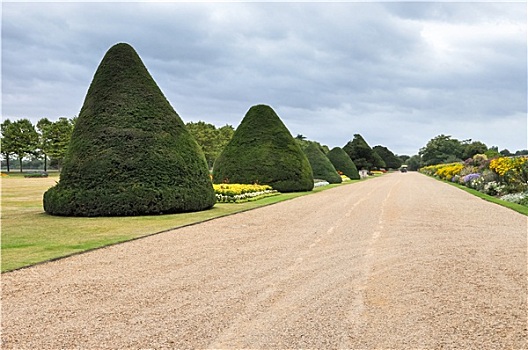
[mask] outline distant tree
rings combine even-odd
[[[11,171],[10,170],[10,157],[14,152],[13,145],[13,141],[14,133],[12,128],[12,123],[9,119],[5,119],[0,125],[1,133],[1,155],[5,158],[6,162],[7,172]]]
[[[39,131],[39,146],[44,157],[44,167],[46,172],[47,164],[47,158],[49,157],[55,161],[60,169],[68,147],[73,130],[74,124],[73,120],[62,117],[53,123],[46,118],[41,119],[37,124],[37,128]]]
[[[513,155],[508,149],[504,149],[499,152],[499,153],[504,156],[511,156]]]
[[[428,142],[426,146],[420,149],[419,154],[422,160],[423,165],[430,165],[460,161],[463,155],[464,147],[460,141],[456,139],[452,139],[450,135],[444,135],[442,134],[435,137]]]
[[[360,134],[355,134],[353,140],[349,141],[342,149],[347,153],[358,169],[363,169],[370,170],[376,168],[384,167],[385,165],[381,158],[378,156],[376,154]]]
[[[490,159],[502,156],[501,155],[501,153],[499,151],[497,146],[492,146],[485,152],[483,153]]]
[[[462,159],[465,160],[473,157],[474,155],[479,154],[484,154],[488,149],[488,147],[483,143],[479,141],[475,141],[471,142],[471,140],[468,140],[468,142],[463,142],[463,150]]]
[[[402,160],[386,147],[379,145],[373,147],[373,149],[382,159],[385,163],[386,168],[399,169],[402,163]]]
[[[411,157],[407,155],[397,155],[397,156],[400,160],[402,164],[406,164],[404,163]]]
[[[230,125],[226,125],[218,129],[212,124],[206,123],[202,121],[190,122],[186,124],[186,127],[193,136],[202,149],[206,158],[209,168],[211,169],[216,159],[233,136],[234,128]]]
[[[44,162],[44,171],[47,171],[47,167],[48,163],[47,162],[48,158],[47,149],[48,140],[46,138],[45,134],[47,129],[51,126],[52,122],[47,118],[42,118],[37,122],[36,127],[39,136],[38,147],[42,156],[43,156]]]
[[[528,150],[519,150],[515,152],[516,157],[517,156],[524,155],[528,155]]]
[[[37,153],[38,145],[38,134],[33,124],[27,119],[21,119],[16,121],[7,123],[3,131],[3,140],[11,153],[18,156],[21,173],[23,171],[22,162],[24,157],[30,155],[34,155]]]
[[[408,170],[411,171],[416,171],[422,166],[421,157],[418,155],[412,155],[406,162],[407,167],[408,165]]]

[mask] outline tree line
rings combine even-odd
[[[417,170],[423,166],[461,161],[471,158],[476,154],[486,154],[489,159],[499,156],[505,156],[528,155],[528,150],[519,150],[513,153],[506,149],[499,151],[497,146],[489,147],[481,141],[465,140],[459,140],[443,134],[437,136],[432,139],[413,156],[395,154],[385,146],[379,145],[371,147],[360,134],[355,134],[352,140],[342,147],[352,160],[359,170],[388,169],[397,169],[403,164],[407,164],[410,170]],[[55,121],[51,121],[47,118],[42,118],[35,125],[28,119],[13,120],[7,119],[1,123],[1,134],[3,165],[9,173],[12,167],[11,160],[17,160],[19,171],[23,170],[23,160],[38,159],[46,172],[50,167],[59,170],[67,149],[75,123],[76,118],[68,118],[62,117]],[[204,152],[208,166],[212,169],[214,162],[231,139],[235,130],[233,126],[228,124],[221,127],[202,121],[186,123],[186,126]],[[304,150],[310,143],[315,143],[326,155],[329,151],[329,147],[314,141],[307,140],[305,136],[298,134],[295,138]]]
[[[18,164],[18,169],[22,172],[24,163],[43,165],[44,172],[51,168],[60,169],[70,141],[76,119],[62,117],[55,121],[51,121],[47,118],[42,118],[35,125],[28,119],[21,119],[13,121],[5,119],[0,125],[2,148],[1,147],[2,164],[9,173],[13,167],[10,161],[15,160]],[[227,124],[219,128],[213,125],[202,121],[188,122],[186,126],[204,152],[209,168],[213,166],[215,160],[232,137],[234,132],[233,126]],[[39,162],[31,161],[35,159]]]
[[[17,160],[19,172],[23,172],[23,163],[36,164],[39,169],[42,165],[45,172],[49,168],[60,169],[72,135],[76,119],[62,117],[55,121],[51,121],[47,118],[42,118],[35,125],[28,119],[13,120],[7,119],[1,123],[2,159],[2,164],[9,173],[13,167],[10,161]],[[361,135],[355,134],[353,139],[346,144],[343,149],[355,163],[358,169],[364,169],[368,170],[386,168],[398,169],[408,157],[397,156],[386,147],[378,145],[371,148]],[[186,123],[186,127],[203,150],[208,165],[211,170],[216,159],[231,139],[235,130],[233,126],[228,124],[221,127],[202,121]],[[326,155],[330,148],[315,141],[309,141],[302,135],[298,134],[295,138],[304,150],[310,143],[315,143]]]

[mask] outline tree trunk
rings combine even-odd
[[[22,158],[23,157],[19,156],[19,161],[20,169],[20,173],[24,172],[23,171],[22,166]]]
[[[6,155],[6,161],[7,171],[9,174],[10,170],[10,166],[9,155]]]
[[[48,155],[44,154],[44,172],[47,172],[47,156]]]

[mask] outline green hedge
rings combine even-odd
[[[286,127],[271,107],[264,105],[257,105],[250,108],[228,144],[214,163],[213,172],[213,178],[215,183],[227,182],[232,183],[250,184],[255,183],[266,184],[281,192],[287,192],[308,191],[312,190],[314,185],[310,163],[299,146],[295,141]]]
[[[304,152],[308,159],[312,168],[314,178],[319,179],[325,180],[329,183],[341,183],[342,179],[331,162],[328,158],[316,143],[310,142],[304,150]]]
[[[64,161],[59,183],[44,194],[43,202],[45,211],[54,215],[83,216],[115,216],[171,213],[202,210],[212,207],[216,201],[204,155],[178,115],[170,105],[133,48],[127,44],[117,44],[108,51],[96,71],[74,129],[68,151]]]
[[[341,172],[345,175],[352,179],[360,179],[359,173],[354,163],[351,159],[343,149],[339,147],[336,147],[329,151],[330,152],[326,155],[334,166],[336,170]]]

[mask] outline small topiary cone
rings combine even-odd
[[[220,183],[224,182],[249,184],[256,183],[271,185],[278,192],[287,192],[308,191],[312,190],[314,185],[310,163],[299,146],[273,109],[265,104],[251,107],[236,130],[231,140],[214,163],[213,172],[214,183]]]

